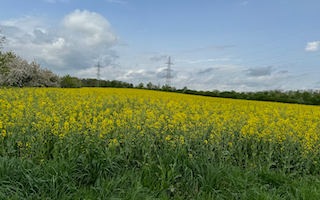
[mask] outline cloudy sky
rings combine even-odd
[[[186,86],[191,89],[201,90],[240,91],[255,91],[280,89],[285,90],[312,89],[320,89],[320,0],[272,0],[266,1],[218,0],[47,0],[12,0],[1,2],[0,15],[0,29],[6,38],[5,51],[12,50],[29,61],[36,60],[44,68],[50,69],[60,76],[68,74],[81,78],[96,78],[96,65],[101,62],[101,78],[107,80],[119,80],[135,84],[151,82],[156,85],[166,84],[166,63],[170,55],[173,63],[171,85],[180,88]]]

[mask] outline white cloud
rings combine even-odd
[[[151,82],[155,84],[157,80],[158,82],[165,79],[166,73],[168,73],[164,70],[166,69],[164,66],[163,68],[159,68],[155,70],[149,69],[151,70],[139,69],[133,69],[126,71],[127,70],[123,70],[123,74],[122,75],[117,77],[118,80],[121,80],[136,84],[140,83],[141,82],[146,83]],[[177,78],[177,75],[178,71],[176,70],[170,73],[173,78]]]
[[[191,53],[195,52],[204,51],[219,51],[224,50],[230,48],[236,47],[236,45],[223,45],[221,46],[209,46],[195,49],[186,51],[187,52]]]
[[[86,10],[82,12],[79,10],[77,10],[72,13],[68,15],[62,20],[62,24],[65,29],[67,37],[73,40],[82,40],[80,43],[85,42],[86,45],[91,46],[95,46],[101,44],[113,45],[119,42],[119,38],[116,34],[111,25],[105,18],[98,14],[94,12],[90,12]]]
[[[242,5],[243,6],[248,4],[248,2],[246,1],[241,3],[238,5]]]
[[[127,2],[118,0],[107,0],[107,2],[112,3],[126,4],[127,4]]]
[[[120,40],[118,36],[107,19],[97,13],[86,11],[75,10],[75,11],[64,17],[58,25],[51,27],[46,27],[46,23],[44,18],[40,18],[27,16],[23,18],[9,20],[0,22],[0,29],[3,29],[3,33],[7,38],[5,50],[12,50],[23,57],[29,60],[36,60],[45,68],[52,69],[55,73],[62,74],[68,73],[73,70],[77,70],[89,68],[98,60],[103,62],[107,65],[112,65],[118,58],[117,52],[109,49],[118,44]]]
[[[222,61],[228,61],[231,59],[227,58],[223,58],[219,59],[204,59],[192,61],[188,60],[185,60],[185,62],[189,64],[193,64],[205,62],[209,62]]]
[[[211,68],[201,69],[196,73],[199,75],[206,75],[210,74],[214,71],[220,70],[219,69],[217,66],[216,68],[210,67]]]
[[[320,41],[315,41],[313,42],[308,42],[307,47],[306,45],[305,51],[315,51],[319,50],[319,47]]]
[[[51,3],[56,3],[58,1],[59,1],[59,0],[44,0],[45,1]],[[60,0],[60,1],[63,2],[69,2],[71,0]]]
[[[169,55],[165,54],[161,54],[159,55],[155,55],[150,58],[150,60],[154,61],[155,62],[160,62],[161,60],[161,62],[169,60],[168,59]]]
[[[267,67],[251,68],[247,70],[243,71],[247,73],[245,74],[248,76],[270,76],[272,71],[274,70],[273,67],[274,66],[267,66]]]
[[[22,32],[18,33],[18,31],[15,31],[15,35],[16,34],[21,34],[19,35],[32,32],[35,29],[37,29],[41,27],[46,27],[46,23],[44,17],[35,17],[28,15],[23,16],[25,17],[16,18],[8,20],[2,21],[0,21],[0,25],[4,26],[8,26],[7,27],[6,29],[10,28],[8,27],[20,29],[21,31]]]

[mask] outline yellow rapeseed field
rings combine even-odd
[[[126,147],[145,146],[145,148],[160,147],[170,150],[183,152],[191,158],[207,155],[218,150],[225,156],[245,153],[247,157],[263,156],[282,155],[282,157],[293,155],[309,158],[316,163],[319,156],[320,112],[320,106],[313,106],[277,103],[215,98],[156,91],[131,89],[97,88],[65,89],[55,88],[13,88],[11,89],[0,89],[0,128],[1,154],[11,153],[16,154],[22,158],[36,157],[43,161],[48,158],[48,152],[57,154],[62,151],[69,152],[73,149],[73,145],[80,145],[80,151],[85,152],[88,145],[98,147],[104,150],[116,150],[120,154]]]

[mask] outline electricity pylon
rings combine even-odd
[[[97,69],[97,85],[99,88],[100,84],[99,85],[100,82],[100,77],[101,73],[100,75],[101,67],[100,62],[98,62]]]
[[[170,55],[167,63],[164,64],[168,64],[168,68],[164,70],[168,71],[167,72],[167,75],[165,76],[166,78],[166,86],[170,87],[171,85],[171,78],[173,78],[171,75],[171,71],[174,71],[172,70],[171,69],[171,65],[173,65],[173,63],[171,63],[171,60]]]

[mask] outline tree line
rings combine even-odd
[[[165,86],[165,85],[161,87],[154,85],[150,81],[145,87],[143,83],[141,83],[134,88],[162,91],[180,93],[212,97],[226,98],[239,99],[249,100],[266,101],[275,102],[292,103],[299,104],[316,105],[320,105],[320,90],[298,90],[296,91],[270,90],[254,92],[247,92],[225,91],[214,90],[212,91],[203,91],[191,90],[186,87],[179,89],[174,88],[176,87]]]
[[[226,98],[239,99],[251,100],[266,101],[276,102],[291,103],[301,104],[316,105],[320,105],[320,90],[300,90],[294,91],[272,90],[253,92],[246,92],[224,91],[215,90],[211,91],[202,91],[190,90],[186,90],[176,90],[175,92],[197,95]]]
[[[12,52],[4,52],[0,51],[0,86],[25,87],[56,87],[69,88],[92,87],[104,87],[127,88],[145,89],[163,91],[205,96],[216,97],[251,100],[268,101],[277,102],[320,105],[320,90],[305,90],[291,91],[273,90],[254,92],[246,92],[224,91],[215,90],[211,91],[203,91],[191,90],[186,87],[181,89],[177,89],[174,87],[155,85],[149,82],[146,86],[142,83],[134,86],[132,83],[128,83],[116,80],[108,81],[110,80],[99,80],[91,78],[79,78],[68,75],[61,77],[55,74],[51,70],[45,69],[41,69],[39,64],[36,61],[28,62],[18,55]],[[0,50],[5,39],[0,30]]]
[[[134,88],[133,84],[121,81],[115,80],[110,81],[108,80],[99,80],[91,78],[83,78],[83,79],[75,77],[71,77],[70,75],[66,75],[61,78],[61,87],[64,88],[71,88],[90,87],[106,87],[125,88]]]

